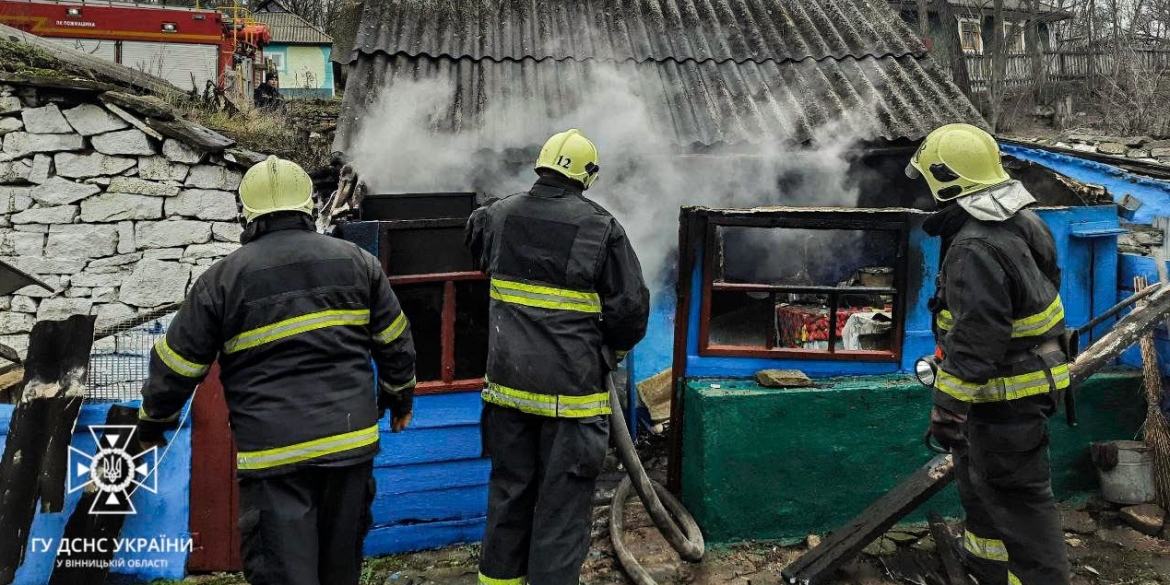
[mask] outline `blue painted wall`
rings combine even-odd
[[[158,492],[150,493],[140,489],[132,496],[137,513],[126,518],[120,538],[129,539],[189,539],[189,492],[191,452],[190,428],[187,422],[171,440],[172,447],[158,465]],[[111,579],[121,577],[132,582],[148,582],[155,579],[181,579],[185,573],[187,552],[155,552],[140,551],[117,553],[113,563],[122,563],[123,568],[111,569]],[[29,538],[53,539],[54,544],[60,541],[67,521],[78,504],[82,491],[67,495],[64,511],[56,514],[43,514],[38,509]],[[55,546],[47,552],[35,550],[30,546],[23,564],[16,574],[15,585],[43,585],[50,577],[57,551]],[[89,425],[104,425],[110,402],[83,405],[71,445],[90,454],[95,451],[94,441],[89,431]],[[13,405],[0,405],[0,441],[6,443]],[[137,402],[124,404],[137,409]],[[133,567],[149,562],[150,566]]]
[[[373,506],[374,525],[365,543],[365,554],[382,555],[477,541],[482,538],[487,502],[487,485],[490,469],[489,461],[481,457],[482,452],[479,425],[482,403],[479,392],[459,393],[416,397],[412,426],[398,434],[390,433],[388,416],[381,421],[381,452],[375,460],[375,474],[378,490]]]
[[[1136,223],[1151,224],[1154,217],[1170,215],[1170,182],[1160,181],[1136,175],[1106,164],[1063,154],[1050,152],[1045,150],[1006,144],[1002,146],[1003,153],[1039,164],[1082,182],[1104,186],[1116,202],[1119,202],[1128,194],[1142,201],[1143,205],[1137,212],[1132,222]]]
[[[1118,297],[1119,301],[1133,294],[1133,277],[1138,276],[1145,276],[1150,283],[1156,283],[1159,279],[1155,258],[1129,254],[1121,254],[1120,259],[1120,267],[1118,287]],[[1159,324],[1154,331],[1155,339],[1155,345],[1159,358],[1159,363],[1161,371],[1164,376],[1170,376],[1170,339],[1164,324]],[[1142,367],[1140,348],[1136,345],[1124,353],[1121,360],[1123,364],[1134,367]]]
[[[919,290],[912,293],[913,304],[908,307],[901,363],[882,363],[751,358],[707,357],[699,355],[699,331],[702,267],[696,265],[692,280],[692,300],[687,347],[687,377],[746,378],[763,369],[798,369],[813,377],[872,375],[912,371],[914,360],[935,350],[930,324],[931,316],[926,305],[934,290],[934,282],[938,267],[939,241],[916,229],[911,232],[910,246],[919,250],[920,263],[907,268],[921,275]],[[1063,270],[1061,292],[1068,323],[1074,327],[1082,324],[1116,303],[1118,291],[1118,258],[1116,236],[1091,237],[1087,234],[1102,228],[1118,228],[1119,222],[1115,206],[1043,209],[1036,210],[1050,227],[1057,242],[1058,258]],[[656,362],[671,354],[671,346],[655,337],[638,346],[639,360]],[[1098,334],[1106,329],[1107,325],[1096,330]],[[701,250],[695,257],[703,258]]]

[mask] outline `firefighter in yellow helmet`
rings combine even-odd
[[[214,362],[218,363],[238,455],[242,556],[246,578],[253,584],[310,585],[357,585],[360,576],[363,538],[371,523],[370,506],[374,493],[372,462],[379,449],[379,421],[387,409],[391,411],[390,431],[401,431],[410,421],[416,357],[409,325],[377,259],[351,243],[314,232],[311,178],[297,164],[271,156],[246,172],[238,191],[246,223],[241,248],[219,261],[195,281],[182,307],[151,352],[150,375],[144,386],[138,436],[146,446],[165,443],[164,432],[175,429],[182,409]]]
[[[473,212],[467,225],[467,242],[477,266],[490,276],[489,347],[482,427],[484,445],[492,463],[487,522],[481,556],[479,581],[483,585],[575,585],[589,548],[594,487],[606,456],[611,408],[604,378],[646,333],[650,298],[637,258],[621,225],[602,207],[582,194],[594,184],[600,171],[597,147],[575,128],[552,136],[543,147],[534,167],[539,177],[530,191],[503,198]]]
[[[1036,202],[1022,185],[1006,175],[996,140],[982,129],[966,124],[949,124],[928,135],[906,169],[911,178],[924,177],[941,209],[923,224],[929,235],[941,237],[942,259],[936,294],[929,303],[934,316],[934,332],[943,357],[934,382],[930,435],[954,455],[956,479],[967,517],[961,556],[983,585],[1068,585],[1070,577],[1067,555],[1050,481],[1048,418],[1057,411],[1060,395],[1069,385],[1067,346],[1063,344],[1065,316],[1059,293],[1061,277],[1053,235],[1043,221],[1027,207]]]

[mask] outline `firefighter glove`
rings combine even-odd
[[[379,393],[378,404],[380,416],[384,416],[387,409],[391,412],[391,430],[396,433],[400,432],[408,426],[412,418],[414,385],[392,391],[389,386],[383,382]]]
[[[953,412],[942,407],[936,405],[932,408],[929,434],[944,448],[952,452],[956,447],[962,447],[966,445],[966,440],[961,426],[966,420],[966,415]]]
[[[144,451],[154,447],[164,447],[167,443],[165,432],[173,427],[173,423],[168,423],[140,420],[137,423],[136,433],[139,443]]]

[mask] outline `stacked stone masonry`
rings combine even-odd
[[[235,193],[245,168],[228,153],[202,152],[198,147],[174,138],[156,139],[109,111],[95,95],[82,93],[72,96],[0,86],[0,258],[54,286],[55,293],[32,286],[0,299],[0,342],[24,353],[32,326],[38,319],[61,319],[73,314],[96,314],[99,328],[160,305],[180,300],[211,264],[237,249],[240,234]]]

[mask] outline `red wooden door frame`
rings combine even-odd
[[[192,456],[190,490],[190,529],[194,543],[194,549],[188,560],[188,570],[192,572],[239,571],[242,567],[240,556],[240,537],[237,526],[238,506],[238,487],[235,479],[236,467],[236,451],[229,424],[223,388],[219,378],[219,369],[216,364],[194,395],[192,407]]]

